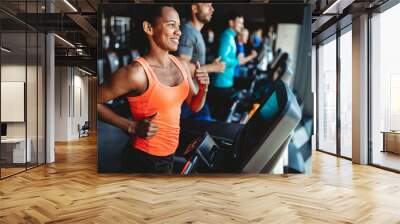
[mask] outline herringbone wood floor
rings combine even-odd
[[[375,168],[366,166],[352,165],[350,161],[336,158],[332,156],[317,152],[313,154],[313,173],[310,177],[305,175],[273,176],[261,175],[245,176],[241,175],[231,176],[171,177],[139,176],[120,174],[96,174],[96,144],[94,136],[66,144],[57,144],[57,163],[40,167],[7,179],[0,181],[0,223],[178,223],[374,223],[400,223],[400,175]]]

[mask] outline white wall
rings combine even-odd
[[[68,141],[79,138],[78,128],[78,124],[83,125],[85,121],[88,121],[88,78],[81,72],[78,69],[70,67],[56,67],[56,78],[55,109],[55,120],[56,126],[55,141]]]
[[[72,125],[73,129],[72,130],[72,135],[74,136],[78,136],[78,130],[77,128],[78,124],[83,125],[85,121],[88,121],[88,95],[89,97],[88,90],[88,78],[87,76],[83,77],[83,72],[82,74],[79,70],[76,70],[75,69],[74,81],[73,86],[74,84],[74,93],[73,91],[74,105],[75,105],[73,109],[75,111],[73,114],[73,121]],[[79,72],[77,76],[76,74],[77,71]]]
[[[352,105],[352,162],[360,164],[368,164],[368,65],[368,41],[367,37],[368,33],[368,15],[362,15],[359,17],[353,18],[352,31],[353,31],[352,38],[352,96],[353,94]]]
[[[26,70],[25,65],[20,65],[17,64],[13,65],[2,65],[1,68],[1,80],[4,81],[18,81],[25,82],[25,73],[26,75],[25,68]],[[10,122],[12,123],[7,123],[7,137],[13,138],[14,137],[16,138],[25,137],[25,123],[23,122]],[[1,110],[7,110],[7,108],[1,108]]]
[[[17,81],[20,82],[24,82],[26,83],[25,77],[26,73],[26,69],[25,65],[21,65],[15,64],[13,65],[2,65],[1,68],[1,81],[9,82],[13,82]],[[7,122],[7,136],[10,137],[25,137],[25,123],[23,122]],[[1,111],[9,109],[7,108],[1,108]],[[32,69],[32,67],[28,67],[28,71]]]
[[[46,35],[46,75],[45,79],[46,85],[46,143],[46,163],[50,163],[55,162],[55,40],[53,34],[50,33]],[[52,11],[54,10],[49,1],[47,1],[46,6]]]
[[[311,68],[312,76],[312,91],[314,96],[313,99],[314,105],[313,122],[313,126],[312,145],[312,150],[316,150],[316,137],[317,119],[316,120],[317,113],[317,108],[316,95],[317,91],[316,84],[316,78],[317,74],[316,67],[317,63],[316,59],[316,47],[314,46],[312,46],[312,64]]]
[[[68,141],[68,119],[69,115],[68,110],[69,105],[68,104],[69,97],[68,95],[69,89],[68,91],[69,86],[68,67],[56,67],[55,70],[55,141]]]
[[[36,74],[36,66],[27,66],[28,77],[27,98],[27,107],[28,133],[28,137],[31,132],[29,127],[32,127],[32,132],[34,131],[36,137],[36,122],[37,118],[36,109],[37,102],[36,91],[36,79],[31,78],[30,74]],[[26,82],[25,77],[26,73],[26,69],[25,65],[13,64],[15,65],[1,65],[1,81],[12,82],[10,81]],[[7,122],[7,137],[25,137],[25,122]],[[6,110],[9,108],[1,108],[1,110]]]
[[[277,49],[281,48],[283,52],[287,52],[289,55],[290,60],[288,65],[293,70],[291,71],[296,71],[296,65],[299,46],[300,34],[301,29],[301,25],[297,24],[278,24],[277,29],[277,34],[276,45],[275,49]]]
[[[30,65],[27,66],[19,64],[3,64],[1,67],[1,81],[16,82],[14,81],[23,82],[26,84],[26,108],[24,104],[22,114],[26,111],[27,119],[23,122],[7,122],[7,138],[25,138],[25,134],[29,140],[30,138],[32,161],[35,162],[38,157],[39,159],[38,163],[44,163],[44,144],[45,146],[44,137],[45,132],[44,127],[45,122],[44,117],[44,98],[43,79],[44,75],[41,66],[38,67]],[[2,111],[6,110],[10,110],[10,108],[1,108]],[[25,94],[23,89],[21,94]],[[37,158],[37,152],[40,154]],[[7,97],[6,95],[1,97]]]

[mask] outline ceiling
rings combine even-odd
[[[319,42],[335,33],[337,29],[341,29],[347,26],[352,23],[353,16],[354,17],[369,11],[373,11],[377,8],[389,1],[390,0],[326,0],[322,0],[316,2],[315,8],[313,12],[312,35],[314,44]]]
[[[94,63],[92,69],[96,68],[97,28],[97,9],[100,4],[117,3],[156,2],[168,2],[163,0],[99,0],[47,0],[47,6],[45,0],[0,0],[0,21],[2,32],[6,32],[15,33],[25,31],[27,27],[32,30],[54,32],[64,39],[76,46],[75,48],[59,38],[56,38],[56,56],[66,56],[62,57],[63,63],[68,63],[68,58],[72,62],[79,62],[78,58],[84,56],[83,60],[91,59],[85,63]],[[348,15],[355,15],[368,9],[377,7],[388,0],[280,0],[254,0],[251,2],[260,2],[272,4],[305,3],[311,4],[313,12],[312,25],[313,39],[321,35],[330,27],[337,23],[337,21]],[[11,38],[10,42],[15,41],[14,45],[18,45],[23,41],[16,38]],[[238,0],[229,2],[235,2],[248,3],[248,0]],[[218,4],[227,1],[212,1]],[[176,0],[175,2],[189,2]],[[81,54],[75,50],[80,49]]]

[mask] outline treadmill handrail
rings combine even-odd
[[[237,139],[235,139],[235,148],[234,150],[239,159],[240,163],[240,169],[244,168],[245,166],[252,158],[263,145],[271,134],[276,133],[275,128],[282,120],[291,108],[292,107],[296,107],[293,109],[299,108],[297,101],[291,92],[290,88],[282,81],[278,81],[274,87],[274,88],[284,88],[283,95],[284,93],[284,103],[283,107],[280,105],[281,110],[276,118],[263,136],[261,140],[255,144],[252,148],[248,148],[247,146],[243,145],[246,142],[242,142],[247,130],[257,116],[259,116],[264,105],[260,107],[254,115],[240,132]],[[299,113],[293,115],[299,117],[297,124],[300,120],[302,114],[298,111],[294,111]],[[246,148],[246,150],[251,150],[248,152],[244,156],[242,152],[243,148]],[[265,100],[264,103],[266,103],[268,99],[272,96],[273,90]],[[282,136],[286,138],[289,136]]]

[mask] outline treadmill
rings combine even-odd
[[[217,122],[196,120],[181,120],[181,144],[187,144],[182,154],[186,158],[186,162],[183,168],[180,172],[185,175],[193,173],[212,173],[216,172],[231,173],[271,173],[281,158],[290,140],[293,131],[300,121],[301,117],[301,110],[294,95],[288,86],[282,81],[277,81],[268,92],[265,97],[262,104],[255,113],[245,125],[234,123]],[[192,143],[184,142],[182,140],[188,140]]]
[[[270,80],[274,73],[278,68],[282,68],[280,76],[276,80],[281,80],[285,72],[287,67],[286,62],[288,59],[288,53],[284,52],[280,52],[276,57],[268,66],[268,70],[264,73],[266,74],[254,75],[248,90],[241,90],[237,96],[237,98],[231,107],[231,108],[226,120],[227,123],[246,123],[248,113],[252,108],[253,104],[261,101],[265,98],[265,94],[270,87],[272,82],[275,82]]]

